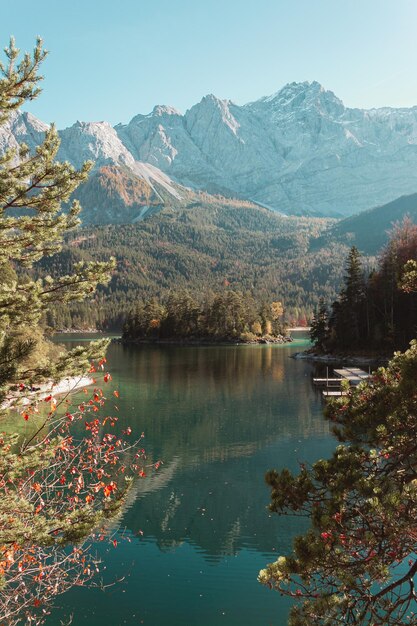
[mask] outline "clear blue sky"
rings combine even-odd
[[[78,120],[106,120],[112,123],[129,121],[136,113],[149,113],[155,104],[170,104],[184,111],[210,92],[241,104],[275,92],[289,81],[317,80],[337,94],[347,105],[360,107],[417,105],[417,0],[17,0],[11,3],[3,0],[0,12],[0,40],[3,47],[12,33],[21,49],[31,49],[36,35],[41,35],[50,54],[44,65],[44,93],[28,109],[46,122],[55,121],[60,129]]]

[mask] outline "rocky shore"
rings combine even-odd
[[[342,354],[319,353],[314,351],[306,350],[307,351],[297,352],[290,356],[295,359],[322,363],[364,366],[370,366],[377,367],[386,365],[392,355],[374,355]]]

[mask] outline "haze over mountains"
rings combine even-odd
[[[139,220],[149,211],[153,212],[166,205],[183,205],[192,200],[195,192],[201,191],[252,201],[287,215],[347,216],[389,202],[402,195],[417,192],[417,107],[396,109],[390,108],[367,110],[347,108],[335,95],[316,82],[288,84],[275,94],[242,106],[208,95],[184,114],[169,106],[156,106],[149,115],[137,115],[128,124],[112,126],[106,122],[78,122],[60,132],[61,142],[59,157],[78,166],[86,159],[95,160],[95,169],[90,179],[77,193],[83,203],[85,223],[126,223]],[[7,125],[0,130],[0,151],[24,141],[32,148],[40,142],[47,125],[26,113],[15,113]]]

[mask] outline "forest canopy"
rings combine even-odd
[[[88,227],[67,236],[62,252],[50,260],[45,258],[34,271],[36,276],[66,274],[71,272],[77,261],[103,260],[114,253],[117,266],[108,286],[99,287],[91,301],[72,304],[68,307],[56,306],[48,313],[47,322],[54,329],[77,328],[121,329],[127,314],[135,302],[148,300],[154,297],[164,301],[173,289],[187,292],[199,302],[208,291],[215,293],[231,291],[250,293],[258,302],[282,301],[285,311],[285,322],[289,325],[307,326],[321,294],[329,303],[336,297],[343,275],[343,262],[349,247],[337,244],[316,251],[310,247],[314,239],[329,226],[330,220],[318,218],[286,218],[267,210],[218,200],[215,204],[199,204],[176,210],[168,208],[137,224],[112,226]]]

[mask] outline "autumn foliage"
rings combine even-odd
[[[37,424],[30,437],[23,439],[15,435],[1,435],[0,443],[0,616],[8,624],[19,623],[22,617],[30,624],[40,624],[50,609],[49,604],[53,598],[75,584],[83,585],[99,571],[100,565],[93,557],[88,545],[95,540],[109,540],[106,523],[117,515],[133,477],[146,475],[146,457],[140,440],[131,441],[131,429],[126,429],[120,437],[117,428],[117,418],[104,415],[106,396],[102,388],[96,386],[89,390],[84,388],[83,399],[74,407],[68,397],[58,399],[50,395],[36,398],[21,411],[22,417]],[[90,368],[104,367],[102,361]],[[99,377],[109,382],[109,374]]]

